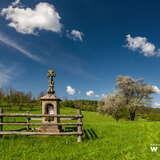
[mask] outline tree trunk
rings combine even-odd
[[[131,112],[130,113],[130,120],[133,121],[135,120],[135,115],[136,115],[135,111]]]

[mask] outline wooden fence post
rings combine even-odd
[[[0,116],[0,123],[3,123],[3,116]],[[0,131],[3,131],[3,124],[1,124],[0,127]],[[3,114],[3,110],[4,109],[0,108],[0,114]],[[0,137],[3,137],[3,135],[0,135]]]
[[[82,123],[81,125],[82,121],[82,117],[78,117],[78,123],[80,124],[77,124],[77,131],[78,133],[77,142],[82,142]],[[81,113],[81,109],[78,109],[77,111],[78,115],[83,115]]]
[[[29,123],[30,123],[31,118],[29,117],[27,117],[27,123]],[[28,124],[27,127],[27,131],[31,130],[30,129],[30,125]],[[28,110],[27,114],[31,113],[29,112]]]
[[[33,114],[29,114],[29,112],[26,114],[10,114],[8,113],[4,114],[2,109],[0,107],[0,137],[2,137],[4,135],[14,135],[12,134],[19,135],[76,135],[77,137],[77,142],[82,142],[83,130],[83,126],[82,119],[83,117],[81,113],[81,109],[77,110],[77,115],[53,115],[56,117],[60,118],[60,117],[64,118],[68,118],[72,120],[72,119],[77,120],[77,122],[63,123],[65,122],[59,123],[61,122],[57,122],[53,125],[77,125],[77,131],[63,132],[44,132],[38,131],[40,132],[33,132],[29,130],[33,129],[30,127],[33,125],[44,125],[44,122],[38,123],[31,122],[31,117],[50,117],[51,115]],[[20,130],[14,131],[4,131],[4,125],[16,125],[20,126],[22,125],[26,126],[26,130],[28,131],[22,132],[18,131]],[[4,123],[4,117],[26,117],[27,122],[10,122],[8,121]],[[51,124],[49,123],[48,123],[46,124]]]

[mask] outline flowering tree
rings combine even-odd
[[[130,120],[134,120],[135,118],[137,107],[142,106],[143,106],[148,103],[151,98],[151,96],[150,95],[155,92],[153,87],[150,85],[145,83],[144,80],[140,79],[134,79],[130,77],[126,76],[119,76],[117,79],[117,81],[116,86],[119,93],[121,95],[125,98],[127,108],[128,108],[130,116]]]
[[[155,89],[151,85],[144,83],[144,80],[140,79],[135,79],[131,77],[127,76],[119,76],[116,81],[116,89],[115,93],[105,97],[102,101],[103,102],[101,106],[100,105],[99,110],[103,112],[107,112],[107,113],[115,116],[116,118],[117,116],[116,114],[120,113],[120,112],[124,107],[128,109],[130,120],[134,121],[136,114],[137,107],[144,106],[150,102],[152,93],[155,93]]]

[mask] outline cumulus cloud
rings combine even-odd
[[[76,90],[70,86],[67,86],[66,89],[67,94],[70,95],[74,95],[76,92]]]
[[[95,95],[94,91],[92,90],[90,90],[86,92],[86,96],[89,96],[90,97]]]
[[[46,2],[41,2],[36,5],[34,9],[30,8],[25,8],[21,6],[20,6],[17,4],[21,1],[17,0],[13,3],[7,8],[2,9],[1,14],[3,16],[9,21],[9,24],[8,25],[13,28],[18,32],[25,34],[36,34],[37,32],[37,30],[45,30],[55,32],[60,32],[62,27],[62,25],[60,22],[61,17],[59,15],[54,6]]]
[[[159,54],[159,49],[157,49],[153,43],[149,42],[147,38],[145,37],[136,36],[138,37],[132,37],[129,33],[127,36],[126,34],[126,39],[127,43],[126,46],[130,49],[134,51],[138,50],[139,52],[145,56],[149,57],[150,56],[158,56]]]
[[[25,49],[21,46],[15,42],[13,41],[5,35],[1,33],[0,34],[0,42],[12,48],[17,50],[22,54],[33,60],[41,62],[41,59],[38,57],[34,55]]]
[[[160,94],[160,88],[156,86],[152,86],[153,89],[155,93]]]
[[[67,35],[67,36],[75,41],[77,40],[82,41],[83,41],[83,36],[84,36],[83,32],[82,32],[78,30],[73,29],[73,30],[70,31],[72,32],[68,32]]]
[[[14,6],[18,5],[20,2],[20,0],[16,0],[11,4]]]
[[[94,96],[97,98],[101,97],[97,94]]]
[[[8,68],[2,64],[0,64],[0,87],[3,87],[3,85],[7,84],[12,78],[13,69],[12,68]]]
[[[42,30],[50,31],[59,33],[62,29],[62,25],[60,21],[62,19],[61,18],[54,5],[51,4],[46,2],[41,2],[37,4],[36,4],[34,8],[25,7],[21,5],[20,0],[15,0],[15,1],[11,3],[11,5],[6,8],[3,8],[0,13],[2,17],[3,15],[8,22],[8,26],[12,27],[13,28],[18,32],[24,34],[31,34],[35,35],[38,34],[39,31]],[[83,32],[82,32],[78,30],[74,29],[70,31],[68,29],[66,35],[66,36],[71,39],[75,41],[83,41],[83,36],[84,36]]]
[[[156,108],[160,108],[160,103],[156,102],[154,103],[153,103],[152,107]]]
[[[101,93],[101,97],[104,98],[107,96],[107,95],[103,93],[102,95]]]

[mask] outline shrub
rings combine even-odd
[[[160,121],[160,114],[158,113],[150,113],[149,115],[148,113],[147,120],[152,121]]]
[[[92,100],[65,100],[61,102],[61,106],[66,107],[75,108],[79,108],[83,110],[90,111],[97,111],[98,105],[98,101]]]
[[[128,112],[126,107],[125,106],[125,100],[121,95],[114,93],[116,94],[111,94],[102,99],[102,100],[99,104],[98,111],[110,115],[117,120],[119,120],[121,118],[126,118],[124,119],[128,118]]]

